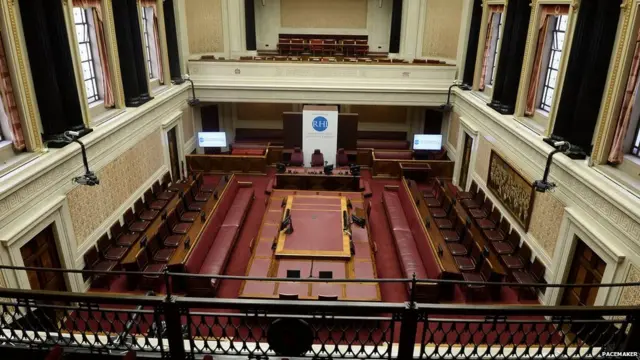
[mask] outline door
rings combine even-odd
[[[182,178],[181,174],[180,167],[177,143],[176,127],[174,127],[167,132],[171,170],[173,179],[177,180]]]
[[[203,132],[217,132],[221,131],[219,117],[218,106],[214,104],[215,105],[206,105],[201,107],[201,123]],[[204,154],[220,154],[220,148],[204,147]],[[227,139],[228,143],[232,139]]]
[[[600,284],[607,264],[591,249],[581,240],[577,238],[577,243],[568,277],[566,281],[567,284]],[[599,288],[595,287],[577,287],[564,289],[561,305],[590,306],[594,305]]]
[[[458,184],[460,188],[466,189],[466,186],[468,178],[468,173],[470,164],[472,147],[473,143],[473,139],[465,132],[465,136],[463,152],[461,168],[460,172],[460,176]]]
[[[61,268],[61,264],[56,245],[55,238],[53,232],[52,225],[50,225],[32,239],[20,249],[25,267]],[[63,273],[57,272],[27,271],[27,273],[32,290],[68,291]]]

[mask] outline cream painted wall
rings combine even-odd
[[[312,34],[361,35],[368,35],[371,51],[388,51],[392,8],[392,1],[364,0],[267,0],[263,5],[262,1],[255,1],[256,32],[257,48],[264,50],[276,50],[279,33]]]
[[[457,56],[458,48],[458,43],[463,12],[464,4],[464,0],[426,0],[426,9],[424,31],[422,52],[422,56],[432,58],[445,59],[455,61]]]
[[[455,147],[458,141],[458,136],[460,124],[459,114],[455,112],[451,112],[450,114],[449,121],[450,122],[448,131],[447,135],[447,139],[448,143],[454,147]]]
[[[220,52],[224,52],[224,40],[222,15],[222,0],[185,0],[187,29],[188,30],[189,50],[190,54],[196,54]]]
[[[281,27],[288,28],[334,28],[365,29],[367,25],[367,0],[281,0]]]

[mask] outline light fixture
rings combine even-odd
[[[573,159],[582,159],[586,158],[586,154],[580,147],[573,145],[566,141],[557,141],[552,138],[548,138],[543,140],[554,147],[554,149],[548,156],[544,173],[542,180],[537,180],[532,183],[536,191],[543,193],[547,191],[552,191],[557,185],[553,182],[548,181],[548,178],[553,157],[556,153],[561,153]]]
[[[191,82],[192,98],[187,100],[187,102],[190,106],[194,107],[200,104],[200,100],[196,97],[195,91],[195,87],[193,82],[188,74],[185,74],[184,77],[185,81]]]
[[[468,85],[464,84],[459,80],[455,80],[453,84],[450,86],[448,90],[447,101],[446,103],[439,106],[439,110],[443,111],[444,112],[449,112],[453,109],[453,105],[450,102],[451,95],[453,87],[458,87],[463,90],[471,90],[471,89]]]
[[[78,138],[81,134],[79,132],[71,131],[66,131],[63,136],[70,142],[68,143],[75,142],[80,145],[83,162],[85,170],[85,174],[80,176],[74,177],[72,181],[80,185],[92,186],[99,185],[99,180],[94,172],[90,171],[87,158],[85,146]]]

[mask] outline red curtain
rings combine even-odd
[[[73,0],[73,7],[92,9],[92,15],[95,27],[95,32],[99,56],[100,56],[102,78],[103,84],[103,103],[106,108],[111,108],[115,106],[115,102],[111,80],[111,73],[107,50],[104,28],[103,14],[101,8],[101,0]]]
[[[536,106],[536,101],[539,89],[540,77],[542,73],[542,59],[544,55],[544,51],[547,46],[547,35],[552,15],[553,16],[566,15],[569,11],[569,5],[543,5],[541,8],[541,20],[538,35],[538,39],[534,62],[528,89],[526,106],[525,111],[525,116],[531,116],[534,114]]]
[[[491,55],[491,46],[493,39],[493,25],[494,14],[498,13],[502,13],[504,9],[504,5],[489,5],[489,16],[487,26],[487,30],[484,49],[483,61],[481,75],[480,79],[479,90],[484,90],[486,81],[486,73],[488,65],[489,58]]]
[[[633,104],[636,98],[638,90],[636,85],[638,81],[638,77],[640,72],[640,31],[637,36],[633,62],[631,68],[621,109],[618,119],[615,135],[608,159],[609,162],[615,164],[619,164],[623,161],[624,153],[624,143],[630,124],[633,107]]]
[[[0,95],[4,112],[4,115],[6,115],[10,130],[10,134],[5,134],[13,143],[14,148],[17,150],[25,150],[25,141],[20,116],[14,94],[6,56],[4,50],[4,46],[1,36],[0,38]]]

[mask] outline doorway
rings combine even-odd
[[[471,160],[471,156],[473,143],[473,139],[468,133],[464,132],[465,136],[463,150],[462,160],[460,172],[460,176],[458,186],[463,189],[466,189],[466,186],[468,178],[469,168]]]
[[[174,127],[167,132],[169,151],[169,153],[171,170],[174,181],[181,179],[180,163],[179,159],[177,143],[178,143],[177,139],[176,128],[178,127]]]
[[[20,251],[25,267],[56,268],[61,268],[61,264],[53,231],[52,225],[50,225],[21,247]],[[67,291],[67,287],[63,273],[59,272],[27,271],[29,282],[32,290]]]
[[[578,238],[568,277],[566,281],[567,284],[592,284],[596,285],[601,283],[604,272],[606,268],[606,263],[590,248],[580,239]],[[564,289],[561,305],[585,306],[593,306],[595,302],[599,288],[595,287],[576,287]]]

